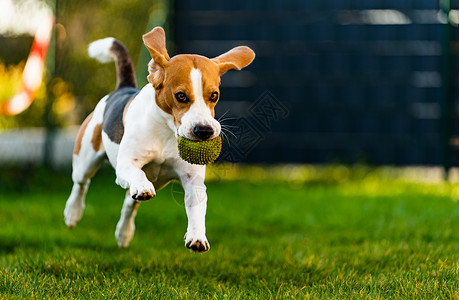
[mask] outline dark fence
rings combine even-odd
[[[355,163],[409,165],[416,164],[449,165],[450,153],[453,165],[459,164],[458,152],[452,147],[459,142],[450,136],[459,133],[459,127],[456,123],[457,98],[453,88],[458,84],[453,72],[459,68],[457,59],[459,30],[457,30],[459,1],[453,1],[448,25],[445,13],[448,9],[435,0],[374,0],[270,1],[176,0],[173,23],[177,53],[197,53],[211,57],[219,55],[234,46],[245,44],[252,47],[257,55],[253,64],[243,71],[232,71],[222,77],[221,100],[217,107],[217,115],[223,115],[236,137],[229,133],[224,160],[256,162]]]

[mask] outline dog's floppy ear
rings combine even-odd
[[[164,30],[160,27],[155,27],[149,32],[143,35],[143,39],[144,43],[149,51],[156,64],[164,68],[168,61],[170,59],[166,49],[165,34]]]
[[[147,76],[148,81],[152,83],[155,88],[160,88],[164,79],[164,69],[168,62],[170,58],[168,54],[166,49],[165,34],[164,30],[160,27],[155,27],[149,32],[143,35],[143,40],[145,45],[149,51],[152,57],[152,59],[148,65],[148,70],[150,74]]]
[[[238,46],[223,54],[219,56],[212,59],[219,67],[220,75],[224,74],[226,72],[231,69],[235,69],[240,70],[248,65],[252,62],[255,57],[255,54],[253,50],[246,46]]]

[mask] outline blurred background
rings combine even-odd
[[[160,0],[156,1],[108,0],[95,1],[44,0],[0,0],[0,105],[4,106],[20,91],[23,84],[23,72],[37,29],[51,15],[56,16],[46,59],[43,81],[31,105],[22,112],[12,115],[4,112],[0,117],[0,164],[34,164],[55,167],[70,166],[73,143],[78,126],[104,95],[112,91],[115,84],[115,69],[113,64],[102,65],[87,56],[86,49],[91,41],[109,36],[116,37],[126,45],[136,65],[137,80],[140,87],[146,83],[148,54],[141,40],[142,34],[159,25],[166,29],[168,54],[193,53],[214,57],[238,45],[249,45],[257,54],[255,61],[243,71],[231,71],[222,77],[221,97],[216,113],[229,132],[220,161],[251,163],[354,164],[404,166],[437,166],[447,170],[459,164],[459,137],[457,84],[459,21],[459,0],[332,0],[310,1],[299,0],[211,1]]]

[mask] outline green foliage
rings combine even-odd
[[[46,89],[43,84],[30,108],[23,113],[17,116],[4,116],[0,114],[0,130],[4,129],[22,127],[27,127],[42,126],[42,116],[43,116],[46,99]],[[25,63],[23,62],[17,65],[6,65],[0,60],[0,105],[2,105],[18,92],[22,89],[22,74]]]
[[[57,77],[50,81],[48,86],[42,84],[35,99],[32,103],[30,107],[23,112],[15,116],[5,116],[0,114],[0,130],[22,127],[42,127],[47,97],[53,97],[54,101],[51,109],[56,125],[65,125],[69,124],[69,120],[74,121],[78,120],[73,114],[76,103],[76,101],[71,89],[71,85],[60,78]],[[22,77],[24,66],[24,62],[17,65],[6,65],[0,61],[0,104],[1,106],[22,89]]]
[[[103,65],[87,56],[87,48],[89,43],[97,39],[113,36],[124,43],[132,56],[134,64],[138,61],[139,51],[143,46],[142,35],[148,30],[147,26],[150,14],[163,8],[165,1],[147,1],[113,0],[89,1],[57,0],[57,19],[55,45],[51,44],[49,50],[47,60],[52,59],[55,54],[55,62],[48,61],[48,66],[55,65],[55,71],[48,69],[47,78],[51,78],[49,83],[44,84],[40,93],[30,108],[20,115],[13,117],[0,117],[0,128],[43,126],[43,116],[47,97],[52,97],[52,122],[59,126],[80,124],[103,96],[113,90],[116,81],[115,68],[113,64]],[[19,90],[23,68],[22,64],[6,67],[0,64],[0,101],[4,101],[5,95],[12,96]],[[20,37],[5,39],[6,49],[12,49],[7,45],[14,45],[14,49],[23,49],[26,54],[30,49],[30,39]],[[6,64],[16,63],[18,56],[3,49],[2,53],[9,59]],[[55,1],[43,0],[53,6]],[[44,87],[47,86],[49,95]],[[24,62],[27,57],[21,58]]]
[[[459,252],[459,203],[454,201],[451,193],[457,186],[445,183],[426,183],[378,177],[370,169],[362,177],[341,181],[305,180],[301,182],[282,179],[265,181],[256,179],[235,181],[215,179],[208,183],[207,236],[211,244],[210,251],[201,255],[190,253],[184,246],[183,238],[186,228],[186,218],[183,203],[183,191],[174,183],[159,192],[157,197],[141,205],[136,221],[136,234],[129,248],[121,250],[117,248],[113,233],[120,213],[124,192],[114,184],[113,172],[105,170],[94,179],[88,194],[86,211],[80,224],[71,231],[65,227],[62,214],[71,187],[70,172],[64,176],[36,169],[28,179],[27,188],[22,189],[20,184],[4,188],[0,195],[0,295],[7,298],[178,298],[198,299],[219,298],[268,299],[272,298],[355,299],[369,298],[380,299],[400,298],[439,299],[458,298]],[[251,174],[261,171],[254,167]]]
[[[24,67],[24,62],[16,66],[7,66],[0,61],[0,106],[4,105],[16,92],[20,90],[22,78],[22,71]],[[7,128],[16,127],[17,123],[15,119],[11,117],[7,117],[0,115],[0,129]]]
[[[87,47],[92,41],[111,36],[116,38],[124,43],[130,53],[135,65],[141,48],[143,46],[142,35],[148,30],[147,25],[150,14],[162,5],[162,1],[135,1],[125,0],[79,1],[65,0],[58,2],[58,29],[57,33],[56,68],[57,75],[62,77],[64,81],[72,83],[72,89],[78,100],[78,105],[82,120],[93,109],[100,98],[114,89],[116,80],[115,68],[112,63],[103,65],[87,56]]]

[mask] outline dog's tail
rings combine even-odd
[[[97,40],[91,43],[88,48],[88,52],[89,56],[96,59],[102,63],[106,63],[108,62],[115,61],[117,78],[116,89],[124,87],[136,87],[134,67],[130,56],[127,50],[123,44],[119,41],[112,37],[108,37],[103,39]]]

